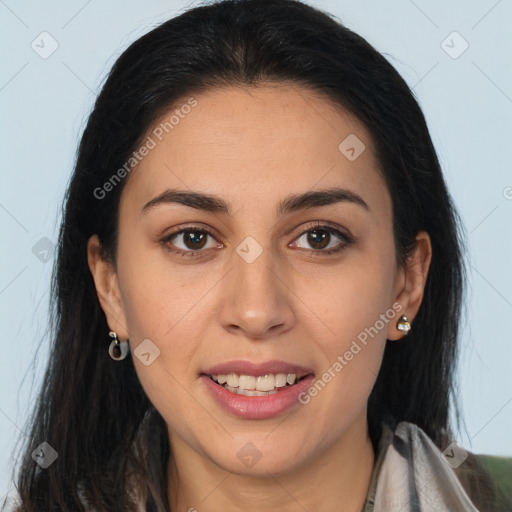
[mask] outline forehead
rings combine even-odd
[[[236,209],[250,203],[259,204],[278,201],[282,196],[303,192],[308,189],[342,186],[366,195],[370,202],[386,202],[387,189],[381,177],[370,134],[360,121],[340,106],[312,91],[295,85],[278,84],[255,87],[224,87],[188,97],[178,102],[149,128],[146,139],[151,147],[131,174],[122,196],[138,203],[146,202],[167,188],[180,188],[224,196]]]

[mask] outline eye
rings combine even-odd
[[[168,235],[161,240],[168,250],[186,257],[193,257],[198,256],[200,252],[205,252],[205,250],[215,248],[221,248],[224,246],[216,241],[212,233],[207,230],[192,227],[178,231],[177,231]],[[208,238],[212,239],[208,246]]]
[[[303,232],[290,246],[308,250],[312,253],[316,253],[329,254],[336,253],[341,251],[354,242],[352,238],[338,230],[328,225],[320,223],[316,223],[315,225],[310,227],[307,231]],[[308,247],[303,245],[310,245]]]
[[[316,255],[327,255],[341,251],[354,242],[352,238],[329,225],[317,222],[292,242],[288,247],[302,249]],[[190,227],[173,232],[161,239],[161,243],[165,246],[168,251],[184,257],[197,257],[209,249],[219,249],[224,247],[209,230],[203,228]],[[301,246],[305,244],[310,247]]]

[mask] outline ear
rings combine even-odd
[[[403,332],[397,329],[398,318],[403,315],[406,315],[413,329],[413,320],[419,309],[423,298],[425,285],[432,257],[432,250],[430,238],[427,232],[421,230],[416,236],[416,243],[414,248],[408,256],[402,267],[398,270],[395,282],[394,299],[394,303],[399,303],[402,307],[395,321],[388,323],[387,335],[387,339],[392,340],[397,340],[404,337]]]
[[[87,246],[88,260],[88,265],[94,281],[99,301],[102,308],[106,316],[109,328],[117,333],[120,340],[124,340],[129,338],[126,319],[122,303],[120,290],[117,275],[113,264],[103,258],[101,243],[97,235],[94,235],[89,238]],[[104,334],[108,337],[108,332]]]

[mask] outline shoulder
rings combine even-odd
[[[452,444],[442,453],[422,429],[411,423],[400,421],[393,430],[384,423],[381,436],[365,512],[401,510],[405,512],[420,510],[424,512],[432,512],[442,510],[456,510],[462,512],[479,512],[468,495],[454,469],[462,464],[467,457],[467,452],[457,445]]]

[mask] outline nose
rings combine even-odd
[[[254,261],[248,262],[234,252],[233,257],[233,268],[227,275],[222,284],[223,288],[222,293],[223,301],[221,306],[219,319],[223,328],[233,334],[252,339],[269,339],[287,331],[294,325],[295,317],[292,307],[293,293],[286,281],[286,276],[280,274],[273,263],[270,249],[265,249]]]

